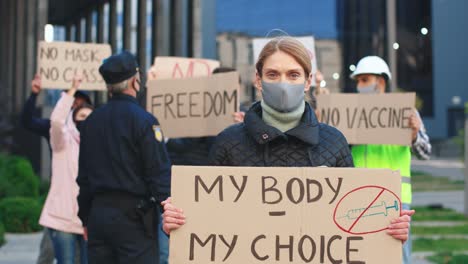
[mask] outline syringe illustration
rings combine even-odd
[[[395,211],[399,211],[399,204],[397,200],[395,200],[393,205],[391,206],[387,206],[385,201],[381,201],[380,204],[374,205],[370,207],[369,208],[362,216],[363,217],[369,217],[373,216],[382,215],[387,216],[389,212],[390,209],[395,209]],[[338,218],[339,219],[347,218],[349,220],[357,219],[366,208],[355,208],[357,209],[352,209],[348,210],[347,214]]]

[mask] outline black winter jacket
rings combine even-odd
[[[172,165],[182,165],[201,166],[205,166],[210,164],[209,157],[209,152],[215,140],[215,137],[202,137],[198,138],[183,138],[169,139],[166,145],[170,158]]]
[[[210,159],[213,165],[224,166],[282,167],[313,167],[317,166],[338,167],[353,167],[353,160],[345,137],[336,129],[323,123],[319,123],[311,107],[306,103],[305,111],[298,126],[284,133],[273,127],[266,124],[262,119],[262,110],[260,102],[256,102],[246,114],[244,122],[229,127],[219,134],[210,153]]]

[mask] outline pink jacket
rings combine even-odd
[[[82,224],[77,215],[78,211],[77,197],[79,190],[76,180],[78,173],[78,163],[80,136],[78,131],[72,120],[70,110],[73,104],[74,98],[63,92],[62,95],[54,109],[51,116],[50,142],[52,149],[52,175],[50,188],[39,222],[43,226],[69,233],[83,234],[83,229]]]

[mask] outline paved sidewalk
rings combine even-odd
[[[30,234],[6,234],[7,243],[0,248],[0,264],[35,264],[38,254],[40,241],[42,237],[42,232],[38,233]]]
[[[450,208],[455,210],[458,212],[463,213],[464,209],[464,191],[450,191],[436,192],[419,192],[413,193],[413,201],[412,206],[419,206],[436,205],[441,205],[445,208]]]
[[[415,171],[425,172],[434,176],[448,177],[452,180],[464,180],[464,164],[461,160],[455,159],[442,159],[422,160],[412,159],[412,170]]]
[[[446,177],[452,180],[464,180],[464,165],[462,161],[457,159],[434,159],[425,161],[414,159],[412,162],[412,170],[424,172],[439,177]],[[440,204],[447,208],[451,208],[459,212],[463,213],[464,209],[464,191],[444,191],[440,192],[434,191],[432,192],[417,192],[413,193],[413,206],[423,206],[436,204]]]

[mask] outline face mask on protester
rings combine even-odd
[[[75,125],[78,131],[81,132],[82,127],[83,125],[83,121],[75,121]]]
[[[262,93],[263,99],[267,105],[280,112],[290,112],[298,108],[304,100],[304,84],[292,84],[284,82],[276,83],[271,83],[262,81]]]
[[[359,93],[366,94],[374,94],[379,93],[379,92],[377,88],[377,83],[374,83],[374,84],[363,87],[361,87],[357,89]]]

